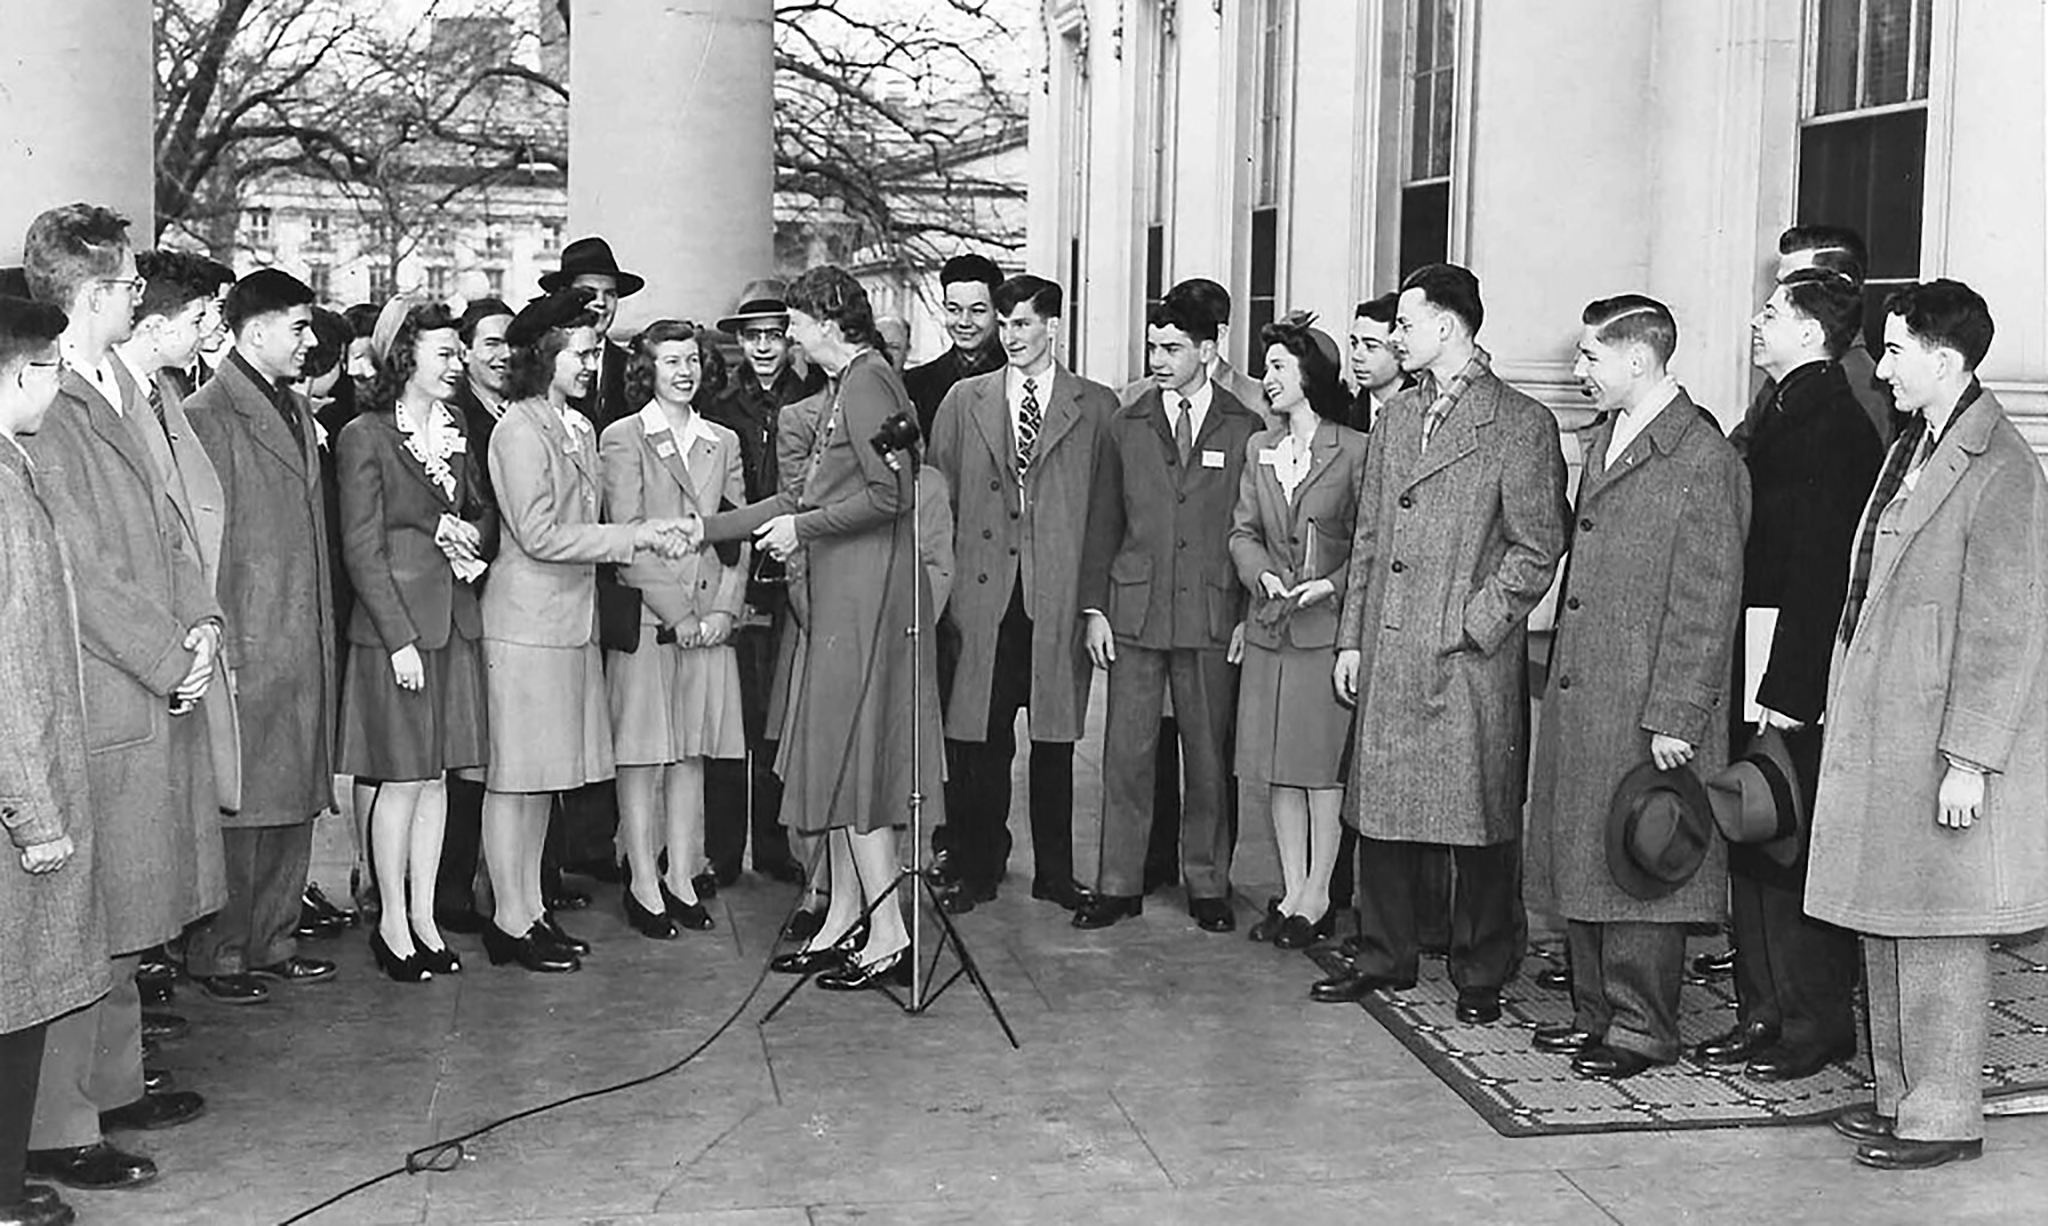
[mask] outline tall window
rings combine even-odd
[[[1457,51],[1456,0],[1411,0],[1405,94],[1407,141],[1400,195],[1399,269],[1402,276],[1418,267],[1448,259]]]
[[[557,219],[545,219],[540,223],[541,239],[541,252],[545,255],[553,255],[559,253],[562,243],[564,223]]]
[[[426,291],[431,298],[438,300],[445,300],[450,295],[450,270],[446,265],[434,264],[426,268]]]
[[[367,297],[369,301],[381,304],[394,295],[394,281],[391,267],[380,258],[369,267],[367,281]]]
[[[485,254],[494,258],[502,257],[506,254],[507,246],[506,237],[502,229],[494,225],[488,228],[485,235]]]
[[[1062,230],[1066,238],[1067,293],[1065,302],[1068,329],[1067,346],[1070,361],[1079,361],[1086,281],[1084,258],[1090,152],[1089,123],[1091,106],[1087,59],[1086,25],[1067,33],[1061,40],[1067,86],[1065,93],[1066,108],[1061,118],[1060,147],[1067,169],[1061,200]]]
[[[332,215],[322,211],[315,211],[308,214],[308,246],[315,250],[327,250],[331,248],[332,226]]]
[[[495,267],[485,269],[485,278],[488,296],[502,298],[504,294],[504,269]]]
[[[1252,210],[1250,216],[1250,262],[1246,330],[1248,341],[1248,369],[1253,376],[1263,375],[1263,351],[1257,342],[1260,331],[1276,317],[1280,284],[1279,249],[1281,230],[1280,212],[1285,192],[1292,92],[1291,0],[1261,0],[1258,11],[1255,93],[1257,104],[1254,138]]]
[[[308,266],[307,284],[317,301],[324,302],[333,300],[331,267],[324,263],[313,263]]]
[[[1158,304],[1165,291],[1167,233],[1173,206],[1174,153],[1177,118],[1178,42],[1175,30],[1176,0],[1159,0],[1155,41],[1152,48],[1150,105],[1147,114],[1149,133],[1146,176],[1147,206],[1144,283],[1147,308]]]
[[[1872,331],[1881,331],[1883,297],[1920,275],[1929,80],[1932,58],[1934,0],[1812,0],[1809,16],[1807,103],[1799,143],[1797,217],[1801,223],[1851,226],[1864,236],[1872,258],[1866,292],[1866,318]]]
[[[258,206],[245,209],[243,216],[243,239],[250,246],[268,246],[272,241],[272,211],[269,207]]]

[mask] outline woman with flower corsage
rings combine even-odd
[[[470,455],[463,429],[447,405],[462,378],[463,352],[455,319],[443,305],[400,298],[385,306],[372,341],[378,369],[367,410],[343,427],[337,441],[337,471],[343,555],[357,597],[347,630],[351,647],[343,688],[338,765],[343,772],[382,780],[369,816],[372,856],[383,908],[369,940],[378,966],[395,981],[418,982],[461,970],[435,924],[435,887],[445,824],[447,772],[482,770],[488,754],[481,618],[476,586],[497,546],[497,514],[481,492],[480,457]]]

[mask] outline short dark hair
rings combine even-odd
[[[1040,318],[1060,317],[1063,313],[1063,293],[1060,286],[1050,280],[1028,273],[1011,277],[998,286],[993,295],[993,303],[998,317],[1007,317],[1020,305],[1028,304]]]
[[[1985,299],[1966,284],[1946,278],[1906,286],[1892,293],[1886,301],[1887,314],[1900,317],[1911,334],[1924,344],[1951,348],[1963,356],[1966,370],[1974,371],[1988,352],[1996,330]]]
[[[1390,292],[1359,303],[1354,314],[1354,319],[1365,318],[1392,327],[1398,312],[1398,293]]]
[[[1283,319],[1266,325],[1261,330],[1260,339],[1262,347],[1281,346],[1298,360],[1305,397],[1318,416],[1327,420],[1342,422],[1347,416],[1349,396],[1342,383],[1339,369],[1331,354],[1318,341],[1318,334],[1308,325]]]
[[[664,343],[687,340],[698,342],[700,354],[707,348],[694,325],[688,321],[666,318],[651,323],[638,334],[630,344],[625,374],[625,387],[628,406],[638,406],[653,398],[654,364],[657,348]]]
[[[367,339],[373,336],[376,324],[382,309],[380,305],[364,302],[349,305],[341,312],[351,328],[354,339]]]
[[[856,279],[838,266],[822,265],[808,269],[789,285],[784,298],[788,306],[820,321],[836,321],[846,342],[884,349],[885,345],[875,327],[872,307],[864,289]],[[990,284],[991,292],[1000,281],[1000,275]],[[982,258],[961,256],[954,259]]]
[[[1438,308],[1453,314],[1462,320],[1470,333],[1476,336],[1483,324],[1484,311],[1478,278],[1468,269],[1445,262],[1420,266],[1403,279],[1400,290],[1418,289],[1427,301]]]
[[[997,264],[987,257],[976,253],[965,253],[949,258],[942,266],[940,276],[941,287],[962,282],[980,282],[988,288],[992,296],[1004,279],[1001,271]]]
[[[10,296],[0,297],[0,375],[11,374],[24,362],[46,352],[66,328],[68,320],[64,311],[53,304]]]
[[[268,268],[255,271],[237,281],[229,290],[223,305],[223,318],[231,332],[239,335],[248,322],[266,315],[314,304],[315,298],[311,289],[295,277],[279,269]]]
[[[378,362],[370,393],[370,407],[385,411],[394,407],[417,367],[415,348],[419,337],[424,333],[442,330],[456,330],[457,319],[444,303],[435,301],[417,304],[409,309],[393,336],[388,350]]]
[[[1147,321],[1148,327],[1176,327],[1196,341],[1215,341],[1219,334],[1219,323],[1212,315],[1187,296],[1178,296],[1170,291],[1168,296],[1148,310]]]
[[[320,378],[344,360],[354,332],[342,314],[316,305],[312,314],[313,345],[309,349],[302,368],[303,376],[309,380]]]
[[[1849,227],[1825,224],[1803,224],[1792,226],[1781,233],[1778,244],[1778,254],[1811,253],[1815,266],[1834,270],[1848,275],[1860,286],[1867,276],[1869,257],[1867,245],[1859,232]]]
[[[73,303],[80,288],[96,278],[111,277],[120,271],[122,252],[129,247],[127,218],[109,208],[83,203],[76,203],[45,210],[32,221],[24,242],[24,269],[29,288],[35,299],[68,309]]]
[[[1856,283],[1844,274],[1815,266],[1797,271],[1787,276],[1781,284],[1787,301],[1800,315],[1819,324],[1824,334],[1826,351],[1831,358],[1840,359],[1854,343],[1863,325],[1864,306],[1862,294]]]
[[[476,328],[483,320],[499,316],[511,316],[515,313],[503,300],[495,297],[481,297],[468,303],[458,321],[459,337],[465,345],[473,344]]]
[[[1205,278],[1189,278],[1176,283],[1167,293],[1166,298],[1181,300],[1209,317],[1218,329],[1228,325],[1231,318],[1232,300],[1228,290],[1216,281]]]
[[[1656,355],[1660,364],[1667,364],[1676,348],[1678,336],[1676,321],[1666,305],[1645,295],[1632,293],[1594,300],[1582,312],[1582,323],[1595,329],[1595,336],[1608,346],[1629,343],[1643,344]]]
[[[138,321],[153,315],[173,316],[195,301],[212,298],[222,283],[218,276],[223,267],[209,258],[190,253],[172,250],[153,250],[136,253],[138,274],[148,282],[135,314]]]

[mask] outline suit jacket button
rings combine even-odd
[[[1413,508],[1414,502],[1412,496],[1403,494],[1398,501],[1399,508],[1404,510]]]
[[[1581,605],[1580,599],[1575,596],[1567,599],[1566,604],[1567,609],[1574,611],[1580,609]]]
[[[984,529],[983,534],[982,533],[984,539],[992,539],[992,530],[988,529]]]
[[[1567,676],[1559,678],[1558,687],[1560,691],[1568,691],[1571,687],[1571,678]]]
[[[1001,487],[999,480],[990,480],[990,489],[993,491],[999,491]]]
[[[1403,573],[1405,569],[1404,563],[1400,560],[1396,560],[1391,563],[1390,569],[1392,573],[1399,574]]]
[[[980,574],[977,579],[977,583],[986,584],[988,581],[988,576],[985,574]]]
[[[1582,531],[1591,531],[1594,527],[1593,521],[1589,517],[1580,519],[1578,527]]]

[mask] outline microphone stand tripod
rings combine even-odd
[[[925,853],[923,773],[924,673],[922,651],[924,606],[922,489],[916,477],[917,461],[913,455],[909,483],[913,531],[912,618],[904,633],[910,641],[912,670],[910,790],[906,801],[911,837],[910,864],[862,911],[855,924],[860,927],[881,905],[894,905],[899,890],[909,895],[911,984],[907,997],[880,981],[874,985],[910,1016],[922,1015],[945,991],[964,976],[977,991],[1013,1050],[1022,1047],[951,915],[942,906],[930,871],[919,864]],[[891,422],[870,443],[899,477],[905,472],[900,453],[915,441],[913,424],[909,440],[892,435]],[[801,975],[763,1015],[761,1025],[771,1021],[816,972]],[[924,916],[927,908],[938,924],[937,944],[929,949]],[[941,959],[950,948],[956,965],[943,979],[938,978]]]

